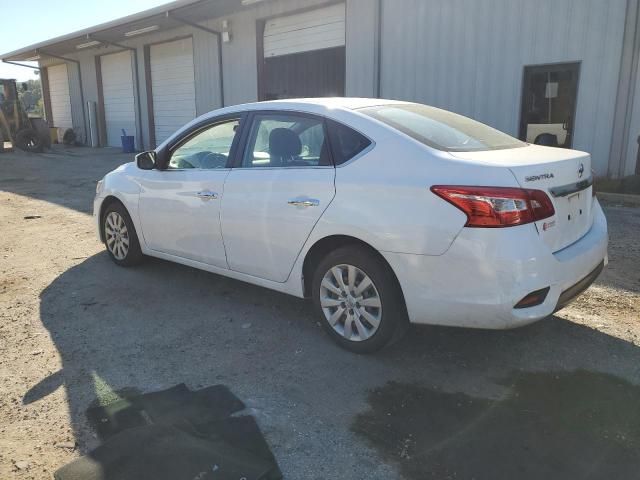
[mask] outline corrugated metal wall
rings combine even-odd
[[[188,27],[182,27],[171,30],[128,40],[122,40],[122,44],[136,49],[137,53],[140,88],[140,102],[142,109],[141,116],[136,118],[136,122],[142,135],[143,145],[137,140],[138,148],[150,148],[149,121],[147,111],[147,95],[145,81],[144,46],[150,44],[161,42],[192,35],[193,41],[196,93],[196,109],[198,116],[221,106],[218,66],[218,53],[215,35]],[[98,102],[98,92],[95,65],[95,56],[121,51],[118,47],[102,47],[98,49],[89,49],[67,55],[79,60],[81,64],[85,101]],[[82,128],[81,114],[74,117],[74,128]],[[74,95],[79,98],[78,90]],[[74,64],[69,63],[71,69]]]
[[[254,8],[235,14],[223,17],[229,22],[232,39],[230,43],[223,44],[223,65],[226,104],[230,105],[257,101],[258,95],[257,56],[257,22],[263,19],[270,18],[330,3],[325,0],[280,0],[255,4]],[[205,23],[211,28],[222,31],[222,19],[215,19]]]
[[[381,59],[377,56],[378,26],[377,0],[346,0],[346,26],[347,50],[346,93],[351,96],[377,96],[377,63],[381,63],[381,96],[422,102],[449,109],[477,119],[514,135],[518,133],[523,67],[527,65],[580,61],[581,67],[574,146],[592,153],[598,174],[606,174],[619,72],[627,0],[382,0]],[[273,0],[225,17],[230,26],[233,41],[223,44],[225,105],[255,101],[258,95],[257,62],[257,21],[333,3],[322,0]],[[141,88],[140,96],[142,111],[138,119],[146,148],[150,139],[144,75],[144,45],[193,34],[197,115],[202,114],[221,106],[216,36],[187,26],[166,31],[121,42],[137,49]],[[81,60],[85,101],[98,101],[94,55],[118,51],[110,47],[69,53],[69,57]],[[80,132],[84,125],[78,87],[79,79],[75,64],[69,63],[74,125]],[[222,31],[222,18],[203,22],[207,27]],[[636,115],[633,125],[640,124],[640,115]]]
[[[378,37],[378,0],[348,0],[346,7],[347,20],[346,31],[346,96],[377,97],[378,55],[377,41]]]
[[[474,118],[514,135],[518,133],[523,67],[528,65],[576,61],[582,61],[573,147],[591,152],[597,174],[606,175],[621,54],[626,6],[625,0],[384,0],[382,14],[382,97],[413,100],[449,109]]]
[[[193,36],[194,48],[194,58],[196,94],[196,111],[198,116],[220,107],[222,103],[220,96],[220,83],[217,37],[210,33],[200,30],[194,32]]]

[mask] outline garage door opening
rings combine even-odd
[[[49,84],[49,93],[52,119],[49,119],[50,126],[64,129],[73,128],[68,71],[66,63],[53,66],[47,67],[48,80]]]
[[[151,105],[153,114],[152,143],[158,145],[187,123],[196,117],[194,63],[192,37],[183,39],[151,45],[148,52],[148,70],[150,74],[150,82],[146,87],[151,90],[152,101]]]
[[[130,51],[119,52],[119,53],[104,55],[100,57],[100,67],[102,96],[106,142],[107,146],[116,147],[121,145],[122,129],[129,135],[136,136],[136,120],[133,78],[132,56]]]
[[[266,21],[264,25],[261,66],[260,100],[269,100],[304,97],[328,97],[345,95],[346,56],[345,29],[345,4],[339,4],[328,7]]]

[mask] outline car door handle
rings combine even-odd
[[[316,199],[293,199],[288,202],[289,205],[299,207],[305,207],[303,208],[319,206],[320,205],[320,201]]]
[[[218,194],[210,191],[202,191],[197,193],[196,192],[196,196],[201,199],[206,201],[216,199],[218,198]]]

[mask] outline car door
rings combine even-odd
[[[235,271],[278,282],[286,281],[303,246],[315,225],[335,196],[335,168],[332,161],[324,119],[316,116],[287,112],[256,112],[249,117],[243,135],[243,149],[225,183],[225,195],[222,202],[222,227],[229,268]]]
[[[195,130],[176,142],[175,147],[170,149],[167,169],[144,171],[140,178],[139,214],[145,243],[151,249],[158,252],[223,268],[228,268],[220,225],[220,210],[225,181],[230,171],[230,160],[236,144],[235,140],[239,130],[240,117],[220,119]]]

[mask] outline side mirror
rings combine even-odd
[[[147,151],[136,155],[136,163],[138,168],[142,170],[153,170],[156,166],[156,151]]]

